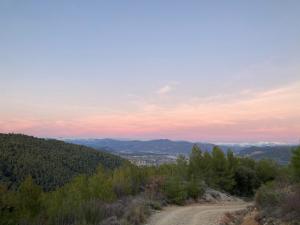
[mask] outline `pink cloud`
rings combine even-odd
[[[41,119],[13,119],[4,121],[0,121],[0,132],[18,132],[31,134],[40,136],[93,137],[114,137],[137,138],[163,138],[217,141],[238,141],[261,140],[286,141],[297,141],[300,136],[300,84],[296,83],[282,88],[255,93],[250,90],[242,93],[238,96],[225,96],[222,102],[222,97],[207,99],[194,99],[167,107],[162,104],[148,103],[144,100],[137,110],[129,112],[120,110],[118,113],[95,113],[86,116],[70,115],[68,119],[51,118],[51,120]]]

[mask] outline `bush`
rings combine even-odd
[[[180,205],[182,205],[187,198],[188,196],[187,187],[186,182],[182,181],[181,179],[177,177],[172,177],[174,178],[168,178],[165,183],[164,190],[164,192],[167,198],[170,203],[174,203]]]
[[[36,217],[37,217],[40,212],[42,208],[41,199],[42,194],[42,190],[40,186],[36,185],[33,181],[32,177],[27,177],[20,186],[19,191],[17,195],[17,204],[18,202],[16,209],[19,217],[24,223],[28,223],[32,224],[35,218]]]
[[[258,190],[255,197],[255,201],[258,208],[263,209],[269,208],[273,208],[280,205],[281,202],[283,198],[283,194],[280,191],[276,190],[275,191],[276,185],[274,182],[263,185],[259,190]]]
[[[121,224],[118,220],[116,216],[111,216],[113,217],[110,217],[100,223],[100,225],[121,225]]]
[[[293,171],[294,179],[298,182],[300,182],[300,146],[297,147],[297,148],[293,150],[293,155],[291,161],[291,166]]]
[[[162,208],[162,203],[158,201],[150,201],[148,204],[152,209],[157,210],[161,210]]]
[[[0,185],[0,225],[11,225],[16,224],[16,217],[15,212],[16,208],[16,200],[15,193],[13,192],[9,192],[5,186]]]
[[[188,197],[192,198],[196,200],[197,199],[203,195],[205,191],[203,185],[202,181],[200,180],[195,179],[191,179],[188,183],[187,189],[188,195]]]
[[[108,216],[105,209],[106,208],[104,203],[98,200],[91,200],[86,202],[85,202],[82,204],[80,206],[76,211],[77,211],[76,215],[76,219],[77,223],[79,222],[82,224],[98,224],[103,220],[108,217]]]
[[[259,186],[257,176],[255,170],[243,165],[239,165],[241,166],[238,166],[234,176],[235,182],[233,193],[242,196],[247,196],[245,197],[252,196],[253,196],[254,192],[255,189]]]
[[[263,159],[258,162],[256,166],[256,170],[257,176],[260,182],[263,183],[265,183],[274,180],[279,173],[279,167],[275,161]]]
[[[111,175],[109,177],[102,167],[97,168],[97,173],[92,176],[88,179],[88,185],[90,198],[96,198],[104,201],[105,202],[111,202],[115,200],[116,200],[116,196],[113,190]]]
[[[150,208],[143,199],[141,199],[137,198],[128,205],[127,210],[124,215],[123,217],[122,224],[135,225],[139,225],[144,223],[150,214]]]
[[[285,197],[283,201],[282,207],[282,211],[285,216],[285,217],[289,217],[296,220],[300,220],[300,185],[298,185],[293,188],[294,190],[286,196]]]
[[[163,176],[153,176],[152,178],[151,176],[145,188],[145,192],[150,199],[162,199],[162,190],[164,185],[165,179]]]
[[[256,204],[260,211],[260,218],[268,218],[272,217],[278,220],[283,220],[289,224],[300,224],[296,222],[300,220],[300,185],[293,185],[289,183],[282,184],[284,183],[273,182],[263,186],[257,191],[256,198]]]
[[[118,198],[130,195],[133,195],[138,194],[139,190],[140,192],[140,187],[145,177],[142,177],[140,172],[138,168],[136,166],[128,164],[127,166],[127,164],[115,170],[113,174],[112,181],[112,186],[115,193]]]

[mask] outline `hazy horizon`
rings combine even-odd
[[[86,140],[91,139],[102,140],[109,139],[107,140],[126,141],[151,141],[166,140],[176,142],[182,142],[201,143],[205,144],[226,145],[269,145],[267,144],[276,145],[298,145],[300,142],[300,140],[299,140],[295,142],[280,142],[264,140],[260,141],[244,142],[245,141],[233,142],[229,142],[231,141],[225,142],[212,141],[200,140],[194,140],[180,139],[162,138],[164,137],[151,139],[143,138],[137,138],[131,137],[133,138],[112,137],[102,137],[96,136],[88,137],[90,136],[85,137],[79,136],[76,137],[72,136],[67,136],[63,137],[57,136],[37,136],[32,134],[20,133],[16,133],[12,132],[9,134],[17,134],[33,136],[39,138],[49,139],[64,140],[81,140],[79,139]]]
[[[300,143],[300,1],[284,1],[271,0],[242,2],[236,1],[217,2],[211,1],[123,1],[117,3],[109,2],[51,1],[0,1],[0,8],[0,79],[1,101],[0,120],[0,133],[21,133],[42,137],[103,137],[127,139],[164,139],[193,141],[243,143],[267,142]]]

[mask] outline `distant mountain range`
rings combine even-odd
[[[62,139],[69,143],[78,144],[90,147],[97,149],[104,149],[115,152],[128,154],[137,153],[172,154],[170,155],[179,154],[183,154],[187,155],[191,153],[190,152],[194,144],[196,144],[204,151],[208,151],[208,152],[212,151],[213,147],[216,146],[215,144],[198,142],[192,143],[194,142],[182,141],[174,141],[166,139],[161,139],[145,141],[137,140],[127,140],[105,139]],[[240,151],[244,147],[237,145],[218,145],[222,150],[226,152],[229,148],[236,152]]]
[[[193,145],[193,143],[185,141],[173,141],[165,139],[152,140],[148,141],[130,140],[131,141],[108,139],[66,139],[65,141],[70,143],[83,145],[98,149],[104,148],[108,150],[120,153],[132,154],[133,153],[144,153],[167,154],[189,154],[190,151]],[[211,144],[201,143],[200,147],[204,150],[209,151],[215,146]]]
[[[107,151],[118,154],[161,154],[176,155],[180,154],[189,155],[193,145],[196,144],[204,151],[210,152],[216,144],[182,141],[174,141],[166,139],[162,139],[146,141],[134,140],[126,140],[104,139],[62,139],[69,143],[77,144],[86,146],[91,147],[97,149],[104,149]],[[287,164],[290,159],[293,146],[291,145],[285,145],[278,143],[261,142],[256,145],[250,144],[223,144],[217,145],[225,152],[230,148],[236,155],[243,156],[247,156],[257,160],[266,158],[273,159],[282,164]]]
[[[251,146],[246,148],[239,152],[240,157],[241,156],[246,156],[252,158],[256,160],[267,159],[272,159],[276,161],[280,164],[288,164],[290,160],[292,153],[292,149],[296,146],[280,145],[276,146],[272,145],[274,146]]]

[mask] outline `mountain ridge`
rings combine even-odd
[[[214,146],[219,146],[225,153],[229,148],[237,155],[242,157],[247,156],[257,160],[262,159],[273,159],[278,162],[282,164],[287,164],[291,156],[291,150],[295,145],[283,145],[282,143],[264,142],[258,142],[257,145],[249,143],[243,143],[239,144],[237,143],[223,144],[217,145],[217,144],[197,142],[181,141],[174,141],[167,139],[157,139],[145,141],[143,140],[121,140],[108,138],[100,139],[95,138],[89,139],[82,139],[64,139],[64,141],[75,144],[79,144],[91,147],[96,149],[103,148],[110,152],[125,154],[138,154],[142,153],[149,154],[165,154],[176,155],[180,154],[189,155],[193,145],[196,144],[201,148],[201,150],[210,152]],[[261,151],[260,154],[254,155],[253,153],[254,152]]]

